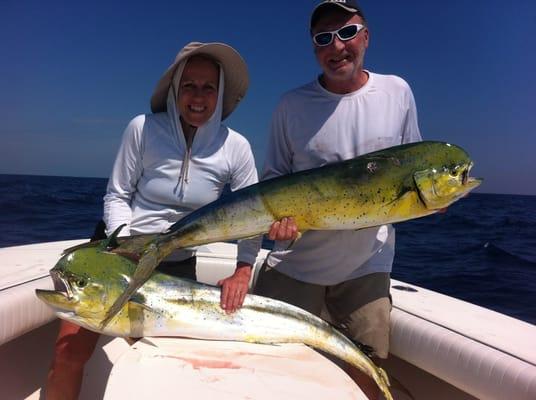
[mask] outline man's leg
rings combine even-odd
[[[377,366],[381,366],[383,360],[387,358],[389,346],[389,329],[391,304],[388,298],[382,298],[374,301],[362,307],[351,314],[348,330],[352,339],[371,347],[375,350],[372,359]],[[348,374],[360,387],[369,399],[379,399],[380,391],[376,383],[371,378],[355,368],[346,364],[343,368]]]
[[[268,267],[266,261],[261,268],[253,292],[254,294],[272,298],[294,305],[319,316],[321,311],[324,306],[325,288],[324,286],[312,284],[300,281],[279,272],[275,269]]]
[[[391,302],[389,296],[389,274],[381,274],[377,273],[349,281],[328,288],[327,306],[332,322],[337,326],[351,339],[371,347],[374,352],[372,359],[379,367],[383,359],[387,359],[389,348],[389,335]],[[368,376],[356,368],[345,363],[341,366],[363,391],[369,399],[379,399],[380,391],[375,382]]]
[[[77,399],[80,391],[82,381],[84,366],[91,356],[94,350],[100,334],[88,330],[66,321],[61,321],[59,333],[55,345],[53,360],[48,374],[46,388],[46,400],[53,400],[60,399],[64,400]]]

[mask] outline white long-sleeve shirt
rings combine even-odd
[[[248,141],[237,132],[221,124],[222,93],[223,75],[220,75],[220,85],[217,108],[210,120],[197,130],[189,150],[176,112],[175,97],[171,90],[168,96],[167,112],[137,116],[129,123],[124,132],[122,142],[108,184],[104,202],[104,220],[108,235],[123,223],[127,225],[121,232],[121,236],[150,233],[159,233],[165,231],[174,223],[196,209],[219,198],[228,183],[232,191],[257,183],[258,178],[253,155]],[[238,241],[238,261],[254,264],[262,238]],[[193,255],[192,250],[173,255],[175,260]]]
[[[269,144],[262,177],[264,179],[334,163],[387,147],[421,140],[414,97],[408,84],[399,77],[368,72],[369,78],[366,84],[355,92],[342,95],[332,93],[323,88],[317,80],[287,93],[282,98],[273,115]],[[268,257],[268,265],[298,280],[323,285],[331,285],[374,272],[390,272],[394,256],[395,232],[391,224],[354,231],[308,231],[287,251],[289,242],[276,242],[274,249]]]

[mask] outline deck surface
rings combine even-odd
[[[112,368],[104,398],[108,400],[121,398],[136,399],[161,398],[232,399],[249,399],[262,400],[284,399],[293,400],[330,399],[351,400],[366,399],[363,393],[347,375],[332,362],[306,346],[300,344],[266,345],[232,342],[169,338],[145,338],[136,343],[118,359]]]

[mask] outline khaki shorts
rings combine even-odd
[[[330,286],[325,286],[303,282],[292,278],[264,264],[260,270],[254,290],[255,294],[277,299],[297,306],[318,316],[331,323],[351,339],[372,347],[374,351],[373,356],[379,358],[387,358],[389,349],[389,334],[391,303],[389,294],[390,282],[390,275],[386,273],[375,273]]]

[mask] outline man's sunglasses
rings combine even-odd
[[[358,24],[350,24],[342,27],[337,30],[328,32],[320,32],[313,35],[313,41],[316,45],[321,47],[330,45],[333,42],[335,34],[342,41],[346,41],[354,38],[364,27],[364,25]]]

